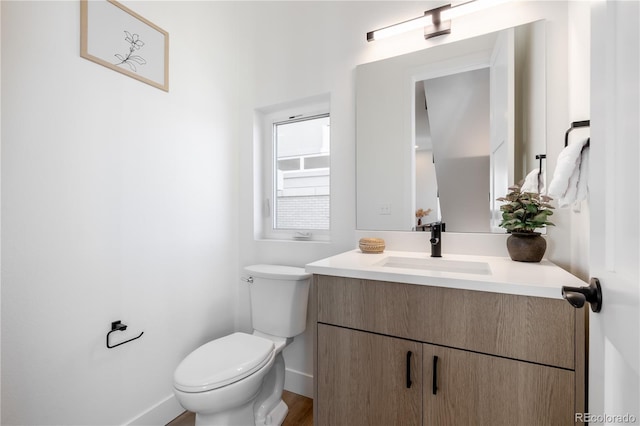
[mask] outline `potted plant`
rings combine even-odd
[[[420,208],[416,211],[415,215],[417,219],[417,224],[418,226],[422,225],[422,218],[428,215],[429,215],[432,210],[431,209],[427,209],[425,210],[421,208]]]
[[[507,248],[512,261],[539,262],[543,257],[546,250],[546,240],[535,230],[555,225],[547,219],[553,212],[553,207],[548,203],[553,199],[548,196],[529,192],[521,192],[520,186],[509,187],[509,194],[496,200],[506,202],[499,208],[502,212],[502,221],[499,226],[505,228],[507,232],[511,234],[507,240]]]

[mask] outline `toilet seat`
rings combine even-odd
[[[253,335],[237,332],[212,341],[201,346],[186,357],[177,368],[174,375],[174,385],[177,390],[191,393],[204,392],[222,387],[238,381],[253,374],[269,362],[275,355],[274,343],[268,339]]]

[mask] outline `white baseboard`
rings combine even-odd
[[[313,398],[313,376],[296,370],[289,369],[287,368],[285,372],[285,389],[291,392],[311,398]]]
[[[137,417],[124,424],[128,426],[152,426],[165,425],[167,424],[185,411],[185,410],[178,402],[174,395],[171,395],[153,406]]]

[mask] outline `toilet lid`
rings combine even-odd
[[[268,363],[274,350],[274,345],[271,340],[253,335],[238,332],[212,341],[200,347],[187,356],[178,366],[174,375],[174,384],[177,389],[186,392],[202,392],[218,388],[238,381],[252,374]]]
[[[269,278],[277,280],[301,280],[312,277],[312,273],[307,273],[304,268],[278,265],[269,265],[260,264],[247,266],[243,270],[248,274],[255,277]]]

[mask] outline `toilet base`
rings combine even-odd
[[[208,414],[196,413],[195,426],[244,426],[249,425],[254,421],[253,408],[253,401],[250,402],[226,411],[220,413]]]
[[[280,400],[278,404],[267,414],[263,422],[256,420],[256,426],[281,426],[285,418],[288,413],[288,407],[284,401]]]

